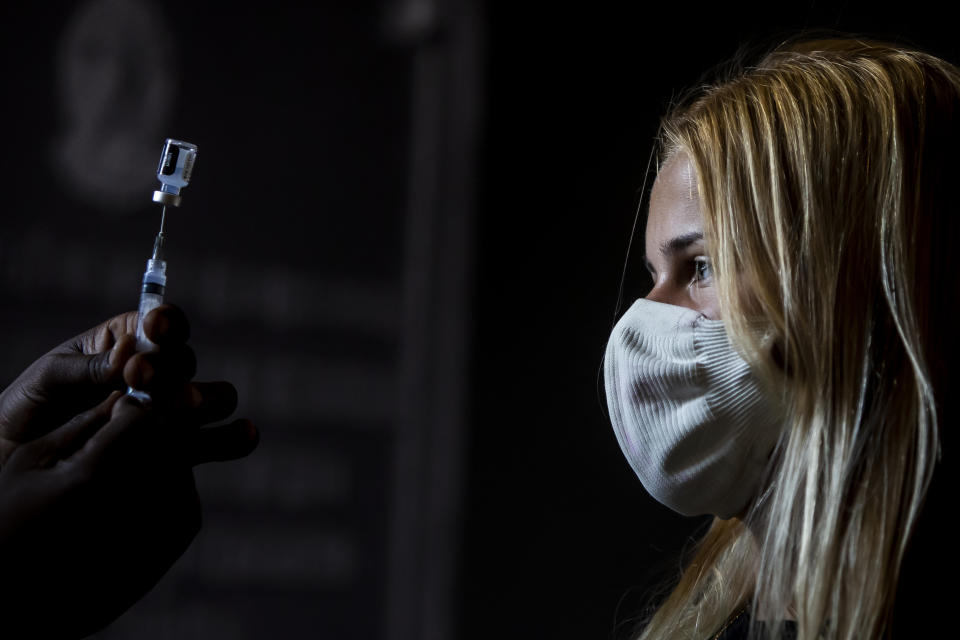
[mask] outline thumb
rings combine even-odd
[[[0,441],[23,442],[43,435],[61,424],[69,417],[86,410],[103,401],[109,391],[122,387],[122,368],[135,351],[135,339],[131,336],[122,336],[110,349],[92,355],[54,350],[34,363],[0,394]],[[9,452],[0,447],[0,465]]]
[[[122,375],[123,367],[136,350],[135,337],[128,335],[120,336],[111,349],[89,355],[79,352],[53,352],[33,365],[30,369],[38,368],[32,382],[38,396],[48,400],[54,399],[63,391],[75,392],[82,389],[106,387],[117,388],[122,385]]]
[[[83,446],[88,438],[106,423],[110,417],[113,405],[122,394],[117,390],[103,402],[97,406],[73,417],[65,424],[45,435],[19,446],[6,460],[5,467],[26,469],[33,468],[47,468],[62,460],[66,460]]]

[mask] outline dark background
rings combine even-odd
[[[805,28],[837,29],[908,41],[958,62],[953,25],[931,4],[826,3],[677,5],[384,2],[273,3],[255,8],[140,1],[155,11],[161,65],[170,73],[167,113],[153,114],[155,154],[168,134],[199,144],[196,177],[170,221],[170,298],[191,314],[202,377],[233,379],[264,438],[251,459],[198,471],[207,525],[194,547],[150,595],[101,637],[625,638],[653,588],[678,569],[678,552],[707,522],[678,517],[648,498],[622,458],[607,422],[599,363],[617,311],[622,270],[659,118],[672,98],[748,43],[771,43]],[[4,383],[47,348],[110,315],[131,307],[159,214],[150,202],[152,151],[141,201],[76,189],[51,158],[65,127],[57,50],[87,1],[0,9],[2,46],[5,202],[0,206],[0,293]],[[637,260],[627,265],[623,300],[642,296],[648,283]],[[151,67],[114,68],[120,87],[140,86]],[[100,172],[96,148],[80,166]]]

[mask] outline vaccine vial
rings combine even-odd
[[[161,183],[161,188],[153,192],[153,201],[165,205],[179,206],[181,199],[179,191],[189,183],[198,150],[197,146],[191,143],[168,138],[165,142],[157,172],[157,177]]]

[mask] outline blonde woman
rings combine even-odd
[[[728,81],[704,88],[665,118],[660,138],[660,167],[650,198],[645,250],[654,289],[621,317],[610,338],[604,365],[610,417],[621,447],[648,492],[679,513],[716,515],[677,583],[647,623],[639,638],[724,638],[875,639],[888,634],[902,562],[938,457],[938,406],[950,357],[958,352],[941,301],[955,299],[956,281],[947,267],[956,230],[953,186],[960,181],[955,155],[960,147],[960,71],[942,60],[912,49],[856,39],[832,39],[783,45]]]

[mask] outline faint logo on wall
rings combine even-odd
[[[98,209],[116,213],[124,213],[138,208],[147,200],[155,181],[154,170],[159,146],[164,139],[177,88],[174,35],[161,11],[150,0],[90,0],[81,4],[68,22],[59,42],[57,58],[57,83],[61,128],[54,142],[52,154],[53,170],[71,196]]]

